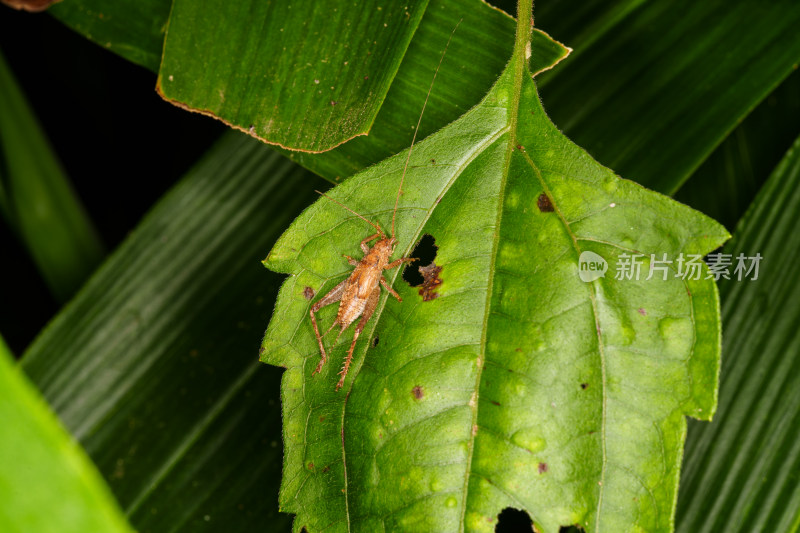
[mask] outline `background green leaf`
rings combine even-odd
[[[47,11],[65,24],[90,40],[132,62],[156,72],[160,63],[165,29],[171,6],[171,0],[119,0],[112,2],[104,0],[70,0],[59,2],[51,6]]]
[[[800,446],[800,387],[798,381],[800,362],[800,336],[797,325],[800,320],[800,292],[797,281],[800,240],[797,230],[797,214],[800,209],[800,147],[799,138],[771,177],[738,227],[733,239],[723,251],[730,254],[762,257],[757,280],[722,280],[720,284],[723,324],[723,366],[720,387],[720,411],[711,425],[692,425],[687,442],[678,511],[677,531],[690,533],[710,532],[795,531],[800,521]]]
[[[483,103],[414,148],[397,215],[398,256],[407,256],[423,232],[435,237],[441,274],[440,298],[427,302],[402,282],[395,285],[404,302],[382,300],[356,347],[356,359],[341,393],[333,388],[352,330],[331,349],[331,361],[314,377],[319,354],[308,313],[310,292],[322,297],[351,271],[341,253],[357,256],[359,234],[366,237],[365,223],[324,197],[302,214],[278,242],[265,263],[274,270],[292,274],[282,288],[262,349],[262,360],[288,368],[283,380],[285,462],[281,496],[281,509],[299,515],[293,530],[492,531],[496,515],[506,506],[526,509],[541,531],[558,531],[561,525],[579,523],[588,531],[671,531],[686,414],[708,420],[715,408],[719,349],[718,302],[713,281],[603,279],[587,285],[576,274],[581,251],[596,252],[616,266],[624,253],[663,254],[674,262],[680,253],[705,255],[726,240],[725,229],[698,213],[613,175],[562,136],[546,116],[523,62],[528,23],[523,21],[513,61]],[[401,153],[349,179],[330,193],[340,202],[388,227],[406,156]],[[319,312],[324,331],[336,315],[335,305]]]
[[[0,529],[6,533],[53,532],[63,533],[97,531],[113,533],[131,531],[104,482],[79,446],[64,430],[48,407],[15,364],[4,342],[0,339],[0,465]]]
[[[279,276],[266,273],[258,262],[283,228],[313,196],[314,177],[246,135],[230,133],[156,207],[26,353],[22,365],[72,434],[81,441],[107,480],[137,531],[194,531],[245,530],[271,523],[275,528],[288,527],[289,516],[278,514],[276,504],[281,452],[279,437],[278,371],[257,363],[257,346],[271,309]],[[293,184],[300,179],[312,185],[299,195]]]
[[[433,71],[453,29],[458,25],[428,104],[420,132],[420,139],[453,121],[483,97],[502,71],[512,47],[515,21],[505,13],[479,0],[432,0],[410,45],[369,135],[356,138],[338,148],[322,154],[292,153],[288,155],[304,166],[332,181],[338,181],[409,146]],[[92,0],[70,0],[80,3],[84,11],[73,10],[68,18],[60,12],[55,12],[64,22],[79,29],[84,25],[97,22],[92,15],[100,9]],[[154,25],[161,10],[152,7],[150,12],[126,11],[124,15],[136,21],[135,27]],[[115,38],[117,31],[123,45],[128,46],[129,34],[108,22],[102,26],[111,51],[119,51]],[[563,46],[556,55],[553,40],[537,31],[533,35],[536,50],[549,50],[546,60],[564,55]],[[140,31],[138,35],[141,49],[160,47],[162,36]],[[79,17],[85,12],[85,20]]]
[[[762,4],[716,0],[706,2],[618,0],[600,3],[572,2],[544,2],[536,6],[536,25],[576,50],[564,66],[540,78],[542,97],[549,114],[565,133],[600,161],[633,180],[663,192],[674,193],[702,163],[733,128],[791,72],[800,59],[800,36],[793,30],[800,19],[798,3],[784,0]],[[407,147],[432,69],[449,32],[461,18],[465,19],[455,36],[421,130],[421,139],[452,121],[481,99],[500,72],[511,49],[513,21],[483,3],[466,0],[432,0],[372,130],[381,137],[358,138],[328,154],[292,156],[302,165],[329,179],[338,180]],[[146,3],[120,1],[101,9],[99,0],[72,0],[49,8],[66,23],[79,30],[91,26],[101,37],[92,38],[129,58],[131,49],[161,50],[162,33],[140,30],[133,36],[129,30],[117,26],[122,17],[98,17],[97,12],[123,10],[129,28],[148,28],[166,24],[165,0],[150,0]],[[498,2],[509,11],[514,2]],[[148,65],[153,71],[157,62],[149,61]],[[396,123],[409,125],[397,130]]]
[[[723,143],[702,165],[676,195],[676,199],[694,206],[722,223],[729,228],[734,228],[774,169],[800,134],[800,76],[800,71],[796,71],[788,78],[739,125]]]
[[[73,294],[104,257],[103,245],[72,188],[25,98],[0,54],[0,211],[8,224],[13,228],[26,247],[53,294],[59,301],[65,301]]]
[[[590,38],[574,28],[573,3],[557,2],[537,4],[536,22],[554,36],[577,50],[561,67],[542,76],[540,82],[543,101],[550,117],[572,139],[600,161],[622,175],[664,193],[673,194],[734,127],[800,63],[800,3],[784,0],[767,3],[681,0],[676,2],[611,2],[599,16],[601,35]],[[571,35],[592,44],[584,49],[571,41]]]
[[[317,2],[313,0],[296,0],[292,2],[263,2],[258,0],[231,2],[220,0],[198,3],[191,0],[175,0],[171,11],[157,85],[159,92],[167,99],[187,108],[217,117],[228,124],[268,143],[294,150],[322,152],[369,132],[428,2],[424,0],[388,5],[372,0],[355,5],[348,0]]]

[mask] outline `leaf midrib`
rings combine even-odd
[[[465,470],[459,530],[464,532],[469,490],[469,483],[472,473],[472,464],[475,440],[478,430],[478,412],[480,387],[483,369],[486,363],[486,347],[495,273],[506,188],[511,159],[517,142],[517,128],[523,81],[523,77],[527,71],[526,51],[530,45],[531,25],[527,23],[528,14],[532,13],[532,0],[520,0],[518,4],[518,12],[515,42],[512,58],[514,72],[512,83],[511,101],[508,110],[508,124],[507,129],[509,133],[504,162],[501,173],[491,254],[480,345],[480,352],[476,372],[474,388],[469,404],[473,412],[467,455],[467,462]]]

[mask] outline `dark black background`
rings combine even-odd
[[[31,14],[0,6],[0,49],[38,118],[74,188],[99,232],[108,252],[114,249],[160,196],[172,186],[208,148],[225,128],[221,123],[177,108],[163,101],[154,90],[156,75],[95,45],[46,14]],[[27,251],[0,217],[0,332],[13,352],[18,356],[60,307],[50,294]]]

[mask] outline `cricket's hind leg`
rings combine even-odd
[[[351,363],[353,356],[353,352],[356,345],[357,339],[377,307],[380,295],[380,287],[377,285],[370,295],[364,309],[360,320],[356,326],[354,336],[342,369],[339,374],[341,376],[336,388],[337,392],[342,387]]]
[[[320,351],[321,359],[315,370],[312,373],[312,375],[320,372],[322,367],[327,362],[327,357],[317,323],[315,313],[321,308],[341,300],[343,294],[348,280],[346,278],[311,307],[310,312],[310,316]]]

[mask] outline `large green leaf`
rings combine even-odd
[[[58,300],[65,301],[75,292],[104,257],[104,248],[80,201],[75,194],[55,154],[4,59],[0,53],[0,212],[29,252],[51,291]]]
[[[330,349],[332,358],[319,375],[311,375],[320,357],[309,317],[310,295],[322,295],[344,279],[350,269],[340,253],[358,256],[358,243],[370,227],[334,203],[322,198],[302,214],[278,242],[265,262],[271,269],[292,274],[283,286],[262,347],[262,361],[286,367],[282,385],[285,455],[280,508],[297,514],[294,531],[455,530],[492,531],[497,514],[506,506],[525,509],[544,533],[575,522],[589,531],[671,531],[686,415],[708,420],[715,409],[719,346],[718,303],[714,281],[675,277],[673,272],[632,281],[609,276],[585,284],[578,275],[579,254],[593,251],[614,266],[636,253],[677,262],[680,254],[704,255],[728,238],[724,228],[699,213],[614,175],[561,135],[542,110],[524,58],[530,25],[522,22],[510,65],[481,104],[414,148],[397,214],[398,253],[408,254],[423,233],[435,237],[441,282],[438,299],[426,300],[404,282],[394,285],[404,301],[381,299],[356,348],[356,358],[342,392],[334,390],[340,363],[350,343],[348,334]],[[353,177],[335,189],[330,196],[388,228],[406,156],[401,153]],[[318,313],[325,327],[334,319],[336,305]]]
[[[715,532],[796,531],[800,520],[800,446],[800,330],[800,286],[797,282],[800,236],[797,230],[797,214],[800,210],[800,137],[775,171],[737,228],[734,238],[724,250],[735,262],[740,253],[747,257],[762,256],[756,281],[750,277],[740,280],[735,275],[719,284],[722,303],[724,361],[720,386],[720,408],[712,424],[691,425],[686,445],[686,464],[682,477],[677,519],[677,531],[689,533]]]
[[[266,142],[295,150],[322,152],[369,132],[428,2],[423,0],[385,6],[376,0],[369,0],[356,6],[349,0],[318,2],[314,0],[296,0],[290,3],[253,0],[232,2],[221,0],[199,3],[192,0],[174,0],[157,85],[159,92],[167,99],[189,108],[215,117]]]
[[[256,361],[262,323],[269,317],[280,276],[266,275],[259,262],[279,234],[324,183],[257,141],[237,133],[228,134],[153,210],[75,298],[43,332],[23,357],[23,367],[71,432],[80,440],[107,480],[137,531],[244,531],[262,529],[267,522],[276,530],[289,527],[289,518],[276,511],[281,452],[278,394],[279,372]],[[310,181],[309,188],[299,191],[294,183]]]
[[[106,485],[82,450],[64,430],[48,407],[16,365],[2,338],[0,338],[0,447],[0,530],[6,533],[42,533],[127,532],[131,531]]]

